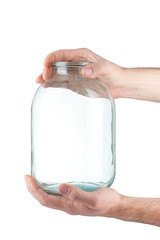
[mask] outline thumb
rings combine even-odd
[[[59,192],[66,198],[72,201],[77,201],[82,203],[86,205],[91,208],[96,208],[97,204],[97,199],[95,193],[96,192],[86,192],[70,184],[61,184],[59,187]]]
[[[82,73],[85,78],[88,78],[93,79],[98,77],[99,78],[106,77],[106,75],[110,72],[112,63],[107,61],[107,60],[99,62],[91,63],[87,65],[82,69]]]

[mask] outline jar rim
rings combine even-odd
[[[52,62],[51,65],[53,67],[62,67],[67,66],[76,67],[85,66],[91,62],[77,62],[79,61],[75,62],[67,61],[65,62]]]

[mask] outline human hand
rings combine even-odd
[[[26,175],[25,178],[28,190],[36,200],[38,200],[40,204],[49,208],[60,210],[72,215],[95,216],[100,216],[120,219],[125,221],[129,221],[138,222],[155,225],[160,227],[160,198],[144,198],[130,197],[122,195],[110,188],[104,188],[97,190],[93,192],[86,192],[72,185],[63,183],[59,187],[59,192],[63,195],[61,196],[49,195],[40,188],[32,176]]]
[[[121,195],[114,190],[110,188],[105,188],[97,190],[93,192],[86,192],[72,185],[68,184],[61,184],[59,187],[59,192],[63,195],[61,196],[49,195],[40,188],[32,176],[26,175],[25,178],[28,190],[32,195],[35,199],[39,201],[41,205],[54,209],[62,210],[69,214],[74,215],[94,216],[115,217],[118,211],[120,203]]]
[[[97,78],[101,81],[109,88],[113,98],[118,98],[122,96],[123,89],[125,85],[124,74],[125,69],[111,62],[110,62],[96,54],[90,50],[89,49],[81,48],[83,49],[64,50],[60,50],[50,53],[46,58],[44,62],[44,68],[43,73],[39,75],[36,79],[37,83],[42,83],[46,80],[48,79],[52,72],[51,65],[52,62],[65,61],[80,61],[91,62],[91,63],[82,68],[82,73],[85,78],[88,78],[93,79]]]

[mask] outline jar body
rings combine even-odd
[[[104,187],[109,187],[113,182],[115,174],[115,109],[114,102],[107,88],[96,79],[92,80],[84,78],[81,73],[81,67],[76,65],[67,66],[63,65],[53,67],[53,73],[49,80],[42,84],[38,89],[33,100],[31,114],[31,174],[36,180],[39,186],[49,194],[59,194],[58,187],[61,183],[70,183],[86,191],[92,191]]]

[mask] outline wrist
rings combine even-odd
[[[126,196],[119,194],[118,195],[118,196],[111,207],[110,206],[110,210],[106,212],[104,216],[118,219],[126,221],[142,222],[143,211],[141,210],[143,203],[141,198],[131,197]],[[142,206],[141,204],[142,202]]]
[[[120,219],[126,221],[138,221],[137,211],[135,203],[135,198],[129,197],[122,195],[121,194],[121,198],[118,206],[115,213],[115,218]]]
[[[141,222],[141,211],[139,207],[139,204],[138,205],[136,204],[137,200],[137,198],[124,196],[119,194],[119,199],[116,204],[112,208],[110,212],[112,214],[108,217],[110,217],[122,220],[127,221]],[[139,201],[137,202],[139,203]]]
[[[122,83],[123,83],[121,89],[121,93],[120,97],[123,98],[137,98],[138,93],[140,86],[140,82],[136,80],[138,80],[138,78],[137,73],[135,68],[122,68],[123,76],[122,74],[123,78]],[[142,89],[142,86],[141,87]]]
[[[106,206],[106,210],[102,216],[106,217],[115,218],[119,218],[119,216],[121,216],[123,212],[124,206],[124,196],[116,192],[116,197],[115,195],[112,201],[112,203],[109,207],[108,209],[108,205]]]

